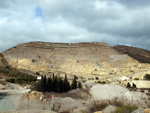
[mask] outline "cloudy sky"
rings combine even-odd
[[[77,43],[78,42],[104,42],[110,44],[111,46],[116,45],[127,45],[134,46],[150,50],[150,0],[0,0],[0,52],[5,50],[20,43],[23,43],[31,41],[57,42]]]

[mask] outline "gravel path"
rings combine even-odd
[[[18,108],[22,95],[27,92],[31,90],[26,89],[22,89],[20,90],[0,90],[1,95],[0,96],[0,112],[8,111],[12,110],[16,110]]]

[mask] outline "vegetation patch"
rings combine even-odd
[[[144,77],[144,80],[149,80],[150,82],[150,74],[146,74]]]
[[[6,76],[6,81],[8,82],[22,84],[29,84],[36,81],[36,77],[23,73],[15,69],[11,68],[0,68],[0,74],[2,74]]]
[[[139,108],[137,106],[133,105],[134,106],[128,105],[124,105],[120,107],[117,107],[117,108],[114,113],[131,113],[133,111],[137,110]]]
[[[75,75],[74,78],[71,84],[70,83],[68,80],[66,74],[64,79],[63,79],[60,77],[54,76],[54,73],[53,76],[48,78],[45,77],[47,76],[42,76],[42,79],[40,80],[36,83],[34,85],[32,89],[33,90],[35,90],[43,92],[53,92],[60,93],[67,92],[73,89],[81,88],[82,86],[81,82],[79,81],[78,83],[77,78]]]
[[[106,84],[106,82],[104,81],[97,81],[96,83],[102,84]]]

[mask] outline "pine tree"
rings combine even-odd
[[[59,82],[59,92],[62,93],[64,92],[64,86],[63,81],[60,77]]]
[[[73,81],[72,82],[72,89],[77,89],[77,78],[75,74]]]
[[[68,80],[66,74],[65,76],[63,84],[64,82],[64,92],[67,92],[68,90],[68,86],[69,88],[68,84]]]
[[[45,75],[43,78],[44,90],[45,91],[47,91],[47,79]]]
[[[78,88],[82,88],[82,85],[80,81],[78,83]]]
[[[42,76],[41,80],[37,83],[35,85],[35,89],[38,91],[45,92],[44,87],[44,81],[43,83],[44,77]]]
[[[68,81],[67,85],[67,89],[68,87],[67,91],[70,91],[71,89],[70,83]]]
[[[47,91],[50,92],[52,91],[52,81],[50,77],[49,76],[47,83]]]
[[[55,76],[53,82],[53,90],[54,92],[58,92],[58,81],[57,76]]]
[[[136,88],[136,84],[133,83],[133,88]]]
[[[128,82],[126,87],[129,88],[131,88],[131,86],[129,82]]]

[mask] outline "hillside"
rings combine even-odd
[[[110,46],[108,44],[102,43],[90,42],[92,43],[78,43],[74,44],[66,43],[56,43],[36,42],[28,42],[30,43],[26,43],[18,45],[10,49],[3,52],[3,54],[11,66],[18,69],[24,69],[29,70],[33,72],[38,72],[41,74],[49,74],[52,72],[65,73],[73,75],[75,74],[77,75],[81,75],[92,74],[100,71],[101,69],[106,68],[119,68],[129,66],[137,63],[135,60],[128,56],[118,52]]]
[[[150,63],[150,51],[138,48],[134,47],[119,45],[115,46],[113,48],[120,52],[124,54],[126,54],[133,58],[134,59],[135,59],[141,63]]]
[[[3,54],[0,53],[0,67],[5,67],[9,64],[8,63],[5,59],[3,55]]]
[[[14,68],[9,65],[7,61],[4,57],[3,54],[0,54],[0,79],[5,78],[15,77],[16,79],[19,75],[19,77],[23,76],[27,76],[25,77],[30,76],[32,76],[30,75],[34,76],[36,75],[31,72],[26,70],[19,70]]]

